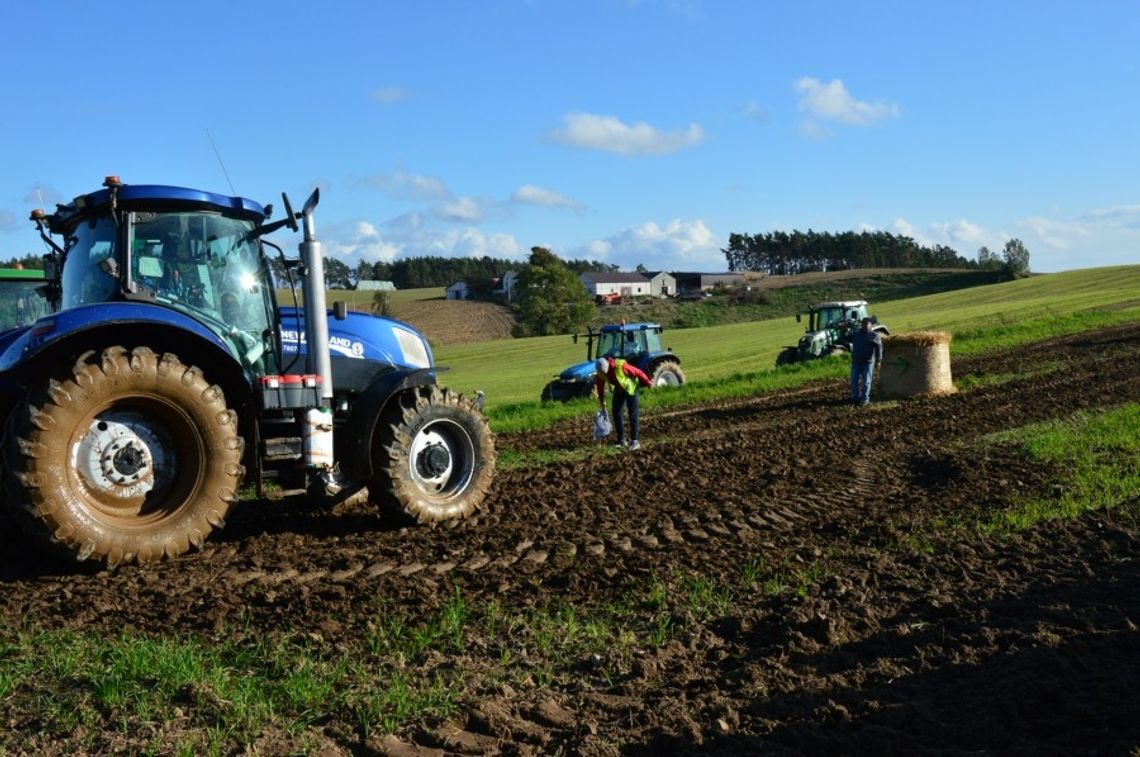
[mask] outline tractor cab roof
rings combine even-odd
[[[128,209],[163,210],[198,210],[221,213],[227,216],[243,218],[255,222],[263,221],[267,216],[265,207],[247,198],[225,196],[205,191],[173,186],[155,185],[131,185],[119,183],[116,177],[109,177],[106,188],[77,197],[69,203],[57,205],[55,212],[44,217],[48,227],[55,234],[74,227],[82,220],[101,215],[113,201],[117,207]]]
[[[855,308],[867,305],[866,300],[857,300],[853,301],[833,301],[821,303],[812,307],[811,310],[820,310],[834,308]]]
[[[609,324],[600,326],[599,333],[626,332],[630,332],[648,330],[661,330],[661,325],[653,323],[624,323],[620,324]]]

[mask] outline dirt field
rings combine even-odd
[[[1140,521],[1140,501],[1075,520],[1040,525],[1016,536],[983,538],[964,527],[1026,495],[1056,495],[1059,472],[1030,464],[1010,447],[972,445],[982,435],[1043,420],[1140,400],[1140,324],[956,362],[953,374],[995,377],[992,385],[936,399],[852,409],[839,383],[644,418],[643,451],[500,473],[483,515],[452,528],[394,530],[360,507],[311,514],[247,504],[203,551],[155,569],[90,574],[55,572],[5,528],[0,574],[5,621],[49,627],[193,634],[216,640],[236,617],[269,635],[287,629],[317,629],[327,644],[359,637],[384,602],[430,613],[458,588],[469,602],[528,608],[560,601],[586,607],[619,601],[656,576],[674,597],[691,590],[682,577],[695,573],[739,586],[742,567],[752,564],[810,577],[803,592],[739,589],[726,613],[680,624],[660,647],[642,647],[630,660],[586,659],[543,684],[493,683],[466,693],[455,716],[366,739],[337,716],[317,727],[327,754],[428,753],[511,754],[1140,754]],[[499,437],[499,445],[524,450],[571,450],[591,446],[584,423],[521,437]],[[471,671],[476,681],[500,652],[472,642],[466,654],[409,661],[410,670],[426,677],[438,666]],[[6,747],[36,721],[33,714],[7,724]]]

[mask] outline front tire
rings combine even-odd
[[[445,388],[433,385],[410,390],[396,399],[380,425],[375,450],[374,468],[378,474],[374,490],[387,493],[407,516],[422,523],[466,518],[478,509],[490,488],[495,466],[495,454],[493,437],[486,420],[470,400]]]
[[[145,346],[128,350],[118,346],[83,354],[67,373],[41,381],[11,416],[3,446],[4,459],[11,473],[4,484],[18,515],[32,531],[75,561],[94,560],[113,565],[134,560],[144,563],[178,555],[200,545],[212,530],[223,525],[245,471],[241,464],[244,442],[237,432],[237,414],[227,406],[222,389],[207,382],[200,369],[182,364],[174,354],[158,355]]]
[[[797,347],[786,347],[777,355],[776,366],[790,365],[799,361],[799,352]]]

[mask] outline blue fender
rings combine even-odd
[[[99,332],[108,332],[124,342],[135,342],[147,329],[170,336],[170,342],[153,345],[157,350],[167,346],[174,352],[200,347],[210,355],[215,370],[241,374],[243,370],[227,344],[206,326],[184,314],[145,303],[123,302],[109,302],[75,307],[42,318],[17,333],[8,332],[0,336],[0,382],[18,381],[44,358],[55,360],[59,350],[73,350],[78,346],[86,347]],[[247,387],[250,379],[245,376]]]

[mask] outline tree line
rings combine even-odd
[[[477,258],[450,258],[434,256],[404,258],[391,262],[362,260],[351,266],[334,256],[325,256],[324,264],[326,287],[332,289],[353,289],[363,280],[390,281],[400,290],[440,287],[446,287],[458,281],[465,281],[474,297],[489,297],[495,279],[501,278],[507,271],[521,271],[527,266],[527,262],[485,256]],[[588,260],[570,260],[563,263],[576,274],[586,271],[617,271],[619,266]],[[280,281],[284,279],[285,268],[279,258],[272,258],[273,271]]]
[[[978,263],[961,256],[954,249],[944,245],[922,246],[911,238],[882,231],[846,232],[837,233],[794,230],[790,233],[780,231],[757,234],[730,233],[728,248],[722,249],[730,271],[755,271],[775,275],[790,275],[812,272],[868,268],[977,268]]]

